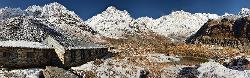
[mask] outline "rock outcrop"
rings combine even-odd
[[[212,19],[207,21],[195,34],[185,41],[189,42],[187,43],[203,44],[207,44],[216,45],[233,47],[243,49],[247,49],[248,45],[249,47],[250,33],[250,16],[246,16],[248,17],[237,18],[239,19],[232,18],[228,18]]]
[[[224,66],[231,69],[243,71],[248,69],[249,67],[249,61],[244,57],[239,57],[241,58],[232,59],[230,62],[222,64],[224,65]]]
[[[47,66],[45,70],[43,72],[45,78],[78,78],[78,76],[74,74],[69,71],[62,69],[63,68],[53,67]]]
[[[0,78],[43,78],[44,77],[42,73],[43,69],[36,68],[26,69],[22,69],[8,70],[2,68],[0,71]]]

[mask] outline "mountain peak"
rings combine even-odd
[[[105,10],[107,11],[111,11],[118,10],[116,7],[112,6],[109,7]]]
[[[104,13],[113,14],[121,14],[128,15],[128,12],[125,10],[122,11],[117,9],[116,7],[112,6],[108,7],[104,12]]]
[[[250,15],[250,9],[246,8],[242,8],[240,12],[239,11],[239,15],[241,15],[245,16]]]
[[[125,11],[121,11],[117,9],[113,6],[111,6],[106,9],[106,10],[101,13],[96,15],[97,16],[94,16],[86,21],[87,24],[93,29],[98,31],[98,33],[99,33],[103,36],[109,37],[112,38],[123,38],[125,33],[125,32],[132,31],[130,27],[129,26],[130,23],[133,19],[129,14],[128,12],[124,10]]]
[[[67,8],[62,5],[62,4],[55,2],[48,4],[43,7],[46,7],[56,9],[65,9]]]
[[[30,14],[28,15],[35,16],[41,16],[39,15],[44,16],[50,16],[55,15],[61,13],[69,13],[72,11],[66,10],[68,9],[61,4],[56,2],[48,4],[47,4],[43,6],[39,6],[35,5],[29,7],[24,11],[26,11]]]

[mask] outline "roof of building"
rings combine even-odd
[[[102,45],[97,44],[90,42],[89,42],[82,40],[74,39],[67,37],[63,36],[59,36],[53,35],[52,37],[56,40],[64,47],[67,49],[83,49],[98,48],[106,48]]]
[[[44,44],[37,42],[23,41],[0,41],[0,47],[18,47],[29,48],[33,48],[46,49],[50,49],[50,47],[49,47]]]

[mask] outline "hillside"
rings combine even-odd
[[[201,27],[197,33],[190,37],[190,38],[188,41],[188,42],[197,44],[201,43],[202,44],[209,44],[216,45],[233,47],[243,49],[248,49],[249,43],[249,25],[250,17],[248,16],[240,18],[237,19],[233,18],[227,18],[227,17],[219,19],[210,20]]]
[[[45,33],[52,33],[54,32],[46,31],[49,29],[61,34],[66,37],[90,42],[102,42],[98,34],[81,20],[74,12],[68,10],[62,5],[58,3],[53,3],[43,6],[31,6],[26,9],[27,10],[23,10],[16,8],[4,8],[0,9],[0,17],[2,17],[1,23],[1,40],[16,40],[35,41],[42,42],[45,36]]]

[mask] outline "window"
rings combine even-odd
[[[88,57],[91,57],[91,50],[87,50],[87,53]]]
[[[71,62],[75,62],[76,58],[75,60],[76,55],[76,51],[73,50],[71,53]]]
[[[33,52],[27,52],[27,58],[34,58],[35,56]]]
[[[11,54],[8,52],[3,52],[3,57],[7,57],[8,58]]]
[[[48,57],[48,52],[50,51],[45,51],[47,52],[43,52],[43,57]]]
[[[81,59],[84,60],[85,58],[85,51],[81,51]]]
[[[7,52],[3,52],[3,57],[7,57]]]
[[[91,49],[91,52],[90,50],[92,58],[98,58],[96,57],[97,55],[96,50],[95,49]]]

